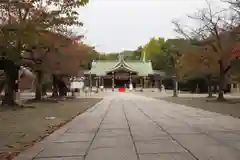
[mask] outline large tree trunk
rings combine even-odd
[[[225,100],[224,95],[224,80],[221,79],[219,82],[219,87],[218,96],[217,100],[222,101],[224,101]]]
[[[42,71],[36,71],[36,81],[35,86],[36,84],[35,88],[36,86],[35,91],[35,100],[41,100],[42,98],[42,83],[43,75]]]
[[[178,97],[178,92],[177,94],[178,88],[178,82],[176,78],[174,78],[173,81],[173,88],[174,86],[173,93],[173,97]]]
[[[220,75],[219,78],[219,85],[218,96],[217,100],[222,101],[224,101],[225,100],[224,95],[224,90],[225,80],[225,76],[223,64],[221,60],[219,62]]]
[[[207,76],[208,92],[208,98],[212,98],[213,96],[212,85],[212,81],[211,83],[212,76],[210,75]]]
[[[5,83],[5,93],[2,103],[3,105],[7,105],[11,106],[15,105],[15,88],[14,90],[15,84],[15,80],[11,74],[7,73],[6,72]]]
[[[5,78],[4,77],[4,73],[0,73],[0,95],[1,93],[2,92],[4,88],[4,84]],[[0,63],[3,63],[1,60]]]
[[[67,96],[67,87],[64,81],[62,80],[58,80],[58,84],[59,94],[60,97],[64,97]]]
[[[47,84],[42,84],[42,96],[47,96],[47,91],[48,87],[47,89]]]
[[[53,86],[52,91],[52,97],[58,97],[58,88],[57,79],[56,75],[52,75]]]
[[[16,66],[15,66],[13,62],[9,61],[5,63],[7,64],[6,65],[4,70],[5,74],[5,94],[2,103],[3,105],[7,105],[12,106],[16,105],[15,99],[16,97],[16,92],[18,92],[18,72],[19,68]]]
[[[4,83],[5,85],[4,80],[0,80],[0,94],[2,92],[4,88]]]
[[[63,97],[67,96],[67,87],[64,81],[60,79],[61,78],[56,76],[56,75],[53,75],[53,92],[52,97]]]
[[[212,86],[210,83],[208,86],[208,98],[212,98],[213,97]]]

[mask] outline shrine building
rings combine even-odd
[[[139,60],[137,60],[125,61],[123,55],[119,55],[118,59],[114,61],[104,60],[96,60],[92,61],[91,68],[91,69],[87,71],[86,70],[84,74],[87,81],[86,81],[88,86],[91,87],[95,87],[104,86],[104,88],[125,88],[129,86],[129,84],[133,84],[133,88],[158,88],[161,83],[163,78],[165,75],[163,72],[159,71],[153,70],[151,61]]]

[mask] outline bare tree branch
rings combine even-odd
[[[219,66],[219,99],[223,99],[223,91],[226,77],[232,67],[231,57],[233,52],[231,51],[233,46],[236,42],[234,35],[236,35],[236,32],[240,32],[240,29],[234,29],[237,27],[239,28],[239,18],[236,14],[232,14],[231,10],[227,9],[223,9],[218,11],[213,11],[212,7],[208,0],[206,0],[207,8],[200,10],[193,15],[187,15],[190,19],[197,22],[199,27],[190,27],[185,25],[181,25],[179,22],[175,21],[173,23],[175,26],[175,31],[183,36],[188,39],[193,40],[199,40],[198,46],[200,43],[202,47],[208,50],[207,52],[203,50],[203,52],[208,53],[214,54],[214,56],[218,62]],[[240,2],[237,2],[237,6],[240,10]],[[200,61],[201,63],[204,61]]]

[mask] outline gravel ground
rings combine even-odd
[[[9,155],[18,153],[28,147],[35,143],[35,142],[40,140],[72,119],[94,105],[102,99],[99,98],[88,98],[84,99],[79,99],[62,101],[57,103],[50,102],[46,102],[36,103],[31,104],[32,107],[22,108],[17,109],[5,108],[0,108],[0,159],[5,159],[2,155]]]
[[[203,97],[189,97],[185,96],[186,97],[163,97],[157,98],[163,100],[177,104],[180,104],[185,105],[189,107],[199,108],[205,110],[218,113],[225,115],[229,115],[238,118],[240,118],[240,97],[228,97],[227,101],[225,102],[219,102],[215,100],[217,99],[211,99]]]

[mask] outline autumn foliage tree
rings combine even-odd
[[[60,84],[61,84],[65,83],[64,78],[74,77],[78,76],[83,75],[84,66],[83,61],[87,61],[89,54],[88,56],[89,51],[89,47],[83,43],[79,43],[73,42],[74,43],[70,44],[64,48],[60,49],[60,55],[59,53],[49,54],[46,61],[45,62],[46,64],[50,70],[53,77],[54,82],[53,83],[54,90],[53,91],[53,96],[65,96],[66,92],[61,86]],[[59,91],[59,94],[56,92]],[[56,83],[56,79],[58,83]]]
[[[52,52],[55,48],[59,48],[59,46],[55,46],[52,48],[48,46],[47,41],[42,41],[43,35],[47,32],[53,32],[57,34],[67,33],[66,27],[76,25],[81,26],[82,24],[78,19],[78,13],[76,9],[87,4],[89,0],[33,0],[29,1],[21,0],[5,0],[0,2],[0,11],[1,17],[0,21],[1,25],[0,39],[1,45],[1,55],[3,62],[1,68],[5,70],[6,82],[7,86],[5,92],[5,97],[3,103],[10,105],[14,105],[14,90],[17,89],[16,82],[18,78],[18,67],[23,58],[22,55],[32,49],[31,53],[35,52],[34,54],[39,58],[47,52]],[[34,61],[36,56],[35,56],[33,60]]]
[[[83,44],[79,44],[74,38],[64,35],[47,31],[41,33],[38,38],[36,44],[30,46],[29,50],[23,53],[22,57],[25,62],[27,61],[31,67],[35,72],[36,76],[36,90],[35,99],[41,100],[42,94],[41,90],[42,88],[44,74],[53,75],[56,77],[56,75],[77,75],[77,73],[80,69],[80,63],[84,58],[87,52],[86,48]],[[78,36],[79,40],[81,39],[82,36]]]
[[[206,49],[204,53],[204,48],[191,45],[187,46],[189,47],[185,47],[185,49],[181,49],[180,52],[182,52],[181,56],[179,60],[180,65],[179,70],[179,75],[180,79],[185,80],[190,80],[196,78],[204,78],[206,81],[208,85],[208,97],[212,97],[212,83],[218,75],[218,62],[215,56],[214,57],[214,53],[206,51]]]

